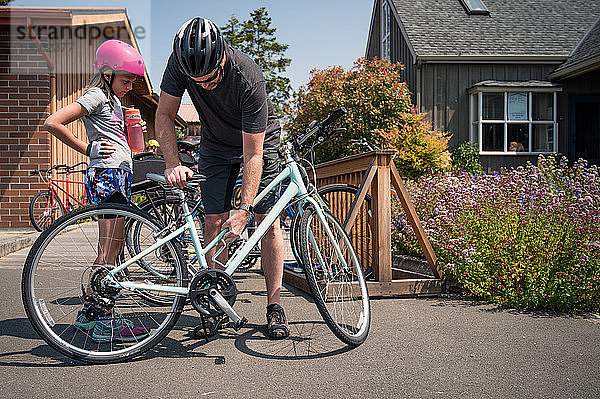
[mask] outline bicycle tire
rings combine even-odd
[[[363,270],[366,279],[374,278],[372,264],[373,238],[374,236],[372,232],[373,218],[371,202],[371,196],[367,193],[364,199],[360,205],[359,211],[352,227],[348,234],[359,257]],[[325,200],[335,217],[343,224],[349,212],[351,206],[359,190],[359,187],[349,184],[331,184],[319,188],[317,193]]]
[[[169,305],[160,306],[143,300],[136,292],[128,290],[122,286],[109,288],[102,284],[102,274],[106,266],[91,266],[95,262],[100,242],[98,236],[99,220],[121,217],[127,219],[131,218],[144,225],[147,247],[155,241],[155,236],[162,228],[161,224],[146,213],[136,208],[123,205],[106,204],[82,207],[60,218],[40,235],[30,251],[24,266],[21,285],[22,297],[27,316],[39,336],[56,350],[76,360],[89,363],[109,363],[126,360],[141,355],[159,343],[171,330],[180,316],[186,297],[178,294],[164,293],[170,300]],[[134,280],[142,282],[183,287],[187,285],[187,271],[179,249],[171,240],[162,246],[168,248],[176,275],[165,282],[133,263],[114,277],[118,281]],[[92,318],[88,326],[74,326],[85,301],[83,292],[87,290],[103,300],[96,303],[110,304],[104,310],[105,324],[109,323],[110,336],[95,332],[99,322]],[[133,335],[132,341],[118,340],[112,333],[115,320],[120,320],[121,329],[140,327],[147,336]],[[118,257],[123,259],[129,255],[121,248]],[[156,250],[145,256],[149,262]],[[96,281],[95,285],[89,284],[92,280]],[[95,280],[89,277],[96,274]]]
[[[66,213],[64,206],[52,192],[48,191],[43,191],[36,194],[32,199],[29,206],[29,215],[32,226],[38,231],[42,231],[53,223],[53,222]],[[54,202],[53,210],[48,211],[49,202]],[[38,216],[38,210],[42,210],[42,214]],[[57,215],[59,211],[61,215]],[[51,200],[54,196],[54,201]]]
[[[366,283],[359,260],[349,237],[345,232],[340,222],[328,211],[324,210],[326,222],[330,229],[348,267],[344,268],[332,242],[314,207],[308,207],[303,213],[300,224],[300,247],[307,283],[316,305],[323,319],[333,333],[343,342],[351,346],[358,346],[364,342],[369,332],[371,319],[369,298]]]

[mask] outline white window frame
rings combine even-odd
[[[532,155],[554,153],[558,152],[557,93],[562,90],[559,88],[546,88],[516,87],[512,88],[490,87],[481,87],[470,92],[469,99],[470,143],[478,145],[480,155],[513,155],[517,156],[522,155]],[[503,151],[483,151],[483,123],[500,123],[504,125],[504,147]],[[553,120],[543,121],[533,120],[532,103],[532,95],[540,93],[553,93]],[[528,141],[528,151],[517,152],[508,150],[508,124],[528,124],[529,128]],[[483,120],[483,93],[503,94],[504,100],[504,118],[501,120]],[[528,120],[508,120],[508,93],[527,93],[528,97]],[[548,125],[553,124],[553,147],[551,151],[530,151],[533,147],[533,127],[536,125]],[[474,110],[475,96],[477,96],[477,114],[476,116]]]
[[[381,20],[381,59],[391,59],[391,20],[391,11],[389,2],[385,0],[382,1]]]

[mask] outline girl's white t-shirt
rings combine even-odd
[[[82,118],[88,136],[88,140],[92,145],[90,153],[90,167],[123,169],[131,173],[133,169],[131,151],[128,144],[125,129],[124,116],[121,104],[116,96],[112,105],[105,94],[100,88],[91,88],[84,93],[81,97],[76,100],[87,112],[88,114]],[[108,158],[102,158],[98,153],[100,138],[110,141],[116,149]]]

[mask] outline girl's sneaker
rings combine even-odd
[[[135,327],[131,321],[120,316],[107,315],[102,317],[97,321],[95,322],[92,339],[98,342],[108,342],[112,341],[127,342],[139,341],[149,335],[148,331],[142,327]]]
[[[90,321],[87,317],[83,310],[79,310],[77,314],[75,322],[73,324],[74,327],[82,331],[87,331],[93,328],[94,328],[96,322],[94,321]],[[84,308],[85,310],[85,305]]]

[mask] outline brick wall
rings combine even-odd
[[[48,115],[50,98],[49,69],[41,54],[31,39],[11,40],[9,27],[0,25],[0,228],[30,226],[28,211],[29,202],[33,195],[46,187],[38,178],[29,176],[30,171],[37,169],[45,169],[50,167],[51,146],[49,133],[39,129]]]

